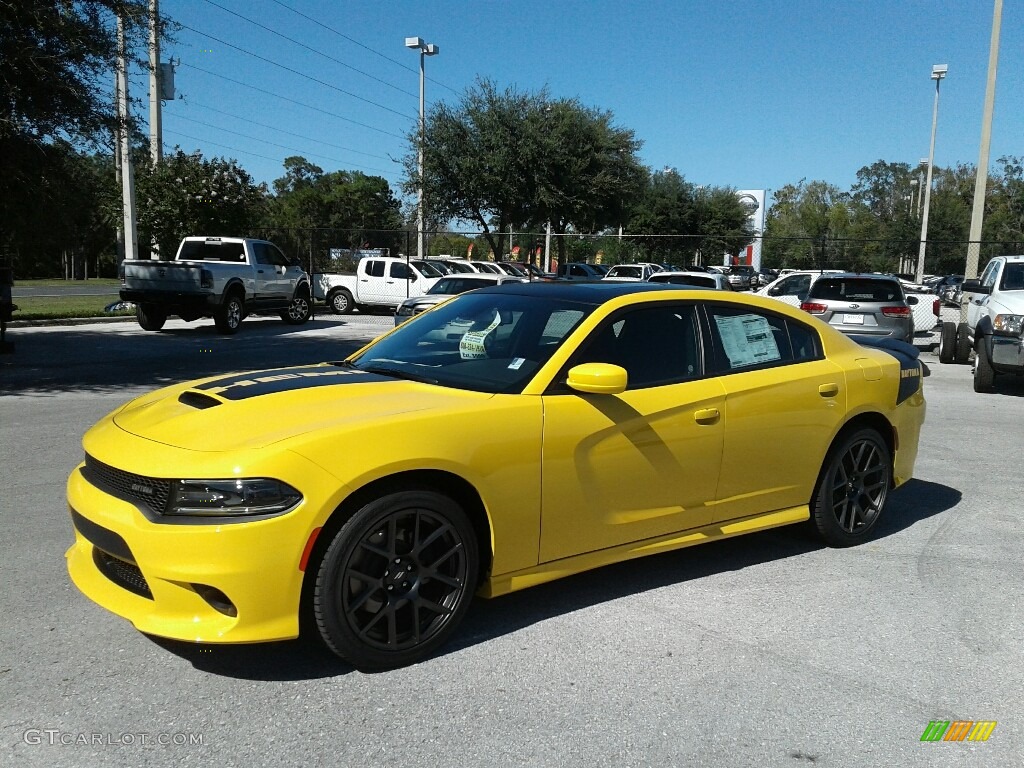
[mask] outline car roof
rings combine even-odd
[[[642,282],[626,282],[580,281],[574,282],[540,281],[504,284],[500,286],[477,289],[477,293],[499,292],[503,294],[514,293],[519,295],[534,296],[558,300],[573,301],[597,306],[620,296],[653,291],[674,291],[685,290],[688,286]]]

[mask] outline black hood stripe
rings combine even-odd
[[[393,381],[398,380],[379,375],[345,368],[320,366],[305,366],[299,367],[250,372],[238,374],[208,382],[192,388],[230,400],[241,400],[276,393],[341,384]]]

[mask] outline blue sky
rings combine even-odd
[[[236,159],[260,182],[281,176],[283,158],[300,153],[326,170],[357,169],[398,183],[402,171],[394,161],[408,150],[403,138],[418,113],[418,55],[403,46],[405,36],[418,36],[441,47],[439,55],[427,59],[426,102],[453,101],[480,76],[530,92],[546,86],[554,97],[575,97],[588,106],[609,110],[644,143],[639,156],[651,168],[676,167],[691,183],[774,190],[802,179],[820,179],[848,189],[858,169],[877,160],[914,163],[927,156],[934,95],[931,65],[947,63],[950,71],[941,88],[935,164],[977,163],[993,10],[993,0],[861,0],[764,0],[754,3],[598,0],[418,1],[321,2],[313,0],[161,0],[161,11],[186,26],[161,56],[182,61],[176,72],[178,98],[164,107],[164,144]],[[991,163],[1002,155],[1024,155],[1024,4],[1010,0],[1004,4]],[[134,97],[144,96],[142,75],[135,75]]]

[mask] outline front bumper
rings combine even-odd
[[[990,361],[997,370],[1014,371],[1024,371],[1024,339],[1019,337],[1003,336],[992,334],[990,345]]]
[[[337,481],[299,456],[291,454],[294,466],[282,474],[302,473],[304,499],[294,510],[276,517],[242,522],[200,521],[154,522],[133,503],[113,496],[92,485],[83,475],[80,466],[73,471],[67,483],[67,495],[76,539],[66,554],[69,575],[77,587],[94,602],[126,619],[142,632],[183,641],[237,643],[290,639],[298,636],[300,599],[304,574],[300,567],[307,541],[339,501]]]

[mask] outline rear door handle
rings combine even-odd
[[[823,384],[818,387],[819,394],[823,397],[835,397],[839,391],[839,386],[835,383],[829,383],[827,384]]]
[[[694,412],[694,420],[699,424],[714,424],[718,422],[720,418],[720,411],[716,408],[710,408],[706,409],[701,409]]]

